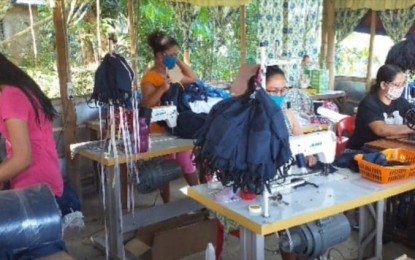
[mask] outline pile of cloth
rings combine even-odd
[[[262,88],[257,88],[251,93],[247,93],[243,95],[226,99],[216,104],[209,113],[203,126],[196,134],[194,153],[195,161],[202,173],[209,176],[216,175],[223,185],[228,186],[232,185],[235,191],[239,188],[258,194],[262,193],[265,186],[276,174],[278,169],[290,161],[291,153],[289,142],[289,135],[282,110],[273,102]]]

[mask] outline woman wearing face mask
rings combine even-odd
[[[192,70],[184,62],[177,58],[179,50],[177,41],[173,38],[166,35],[163,32],[158,31],[151,33],[148,37],[148,45],[152,48],[154,56],[154,64],[143,76],[141,80],[141,85],[142,99],[141,104],[146,107],[152,107],[160,105],[160,100],[163,94],[170,89],[171,81],[169,74],[170,70],[175,69],[181,70],[181,78],[178,82],[182,84],[182,85],[194,82],[196,77]],[[198,175],[192,161],[192,151],[187,151],[172,155],[177,161],[180,164],[182,172],[188,184],[191,186],[199,184]],[[165,188],[161,189],[160,193],[164,203],[169,202],[169,184]],[[163,131],[158,125],[153,124],[150,128],[150,132],[158,132]]]
[[[281,107],[286,103],[284,101],[286,93],[288,89],[286,85],[286,80],[284,72],[276,65],[272,66],[268,66],[266,72],[266,90],[270,96],[273,101],[283,110],[287,127],[290,135],[302,135],[303,133],[302,128],[296,117],[291,109],[285,107]],[[307,156],[306,159],[308,166],[313,166],[317,162],[315,156]],[[252,76],[248,83],[249,89],[253,89],[255,84],[256,76]]]
[[[179,81],[182,85],[195,82],[196,76],[189,66],[179,59],[177,57],[179,50],[178,42],[173,38],[166,35],[163,32],[157,31],[148,36],[148,45],[152,48],[154,56],[154,64],[143,76],[141,80],[142,102],[143,106],[151,107],[159,105],[161,96],[170,88],[171,81],[169,75],[169,71],[175,69],[180,69],[182,76]]]
[[[387,64],[380,67],[377,73],[376,82],[371,88],[370,92],[366,95],[364,99],[359,103],[354,134],[350,138],[348,145],[348,149],[359,150],[363,147],[365,143],[384,137],[396,135],[415,133],[409,127],[403,124],[403,119],[406,113],[411,107],[410,103],[405,99],[401,97],[406,85],[405,76],[403,72],[397,65]]]

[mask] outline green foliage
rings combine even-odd
[[[141,0],[135,8],[137,16],[137,49],[138,79],[153,64],[153,54],[147,43],[147,35],[156,30],[161,30],[174,37],[182,45],[185,34],[190,36],[189,47],[192,68],[200,79],[211,82],[222,81],[233,81],[239,69],[240,57],[240,34],[239,9],[223,8],[219,10],[205,7],[196,8],[190,28],[190,32],[185,32],[176,17],[172,5],[164,0]],[[77,6],[82,8],[72,8],[70,23],[67,25],[70,52],[69,57],[75,94],[80,95],[89,94],[92,90],[94,75],[97,65],[85,66],[82,45],[85,40],[91,42],[96,52],[97,47],[96,26],[96,19],[76,19],[82,16],[85,11],[95,13],[95,1],[81,2],[77,1]],[[38,30],[38,63],[36,68],[32,53],[26,53],[19,64],[33,77],[50,97],[59,97],[59,85],[56,68],[56,60],[55,31],[53,21],[42,26]],[[117,51],[130,60],[130,37],[128,32],[127,11],[126,0],[101,0],[101,33],[103,40],[111,33],[115,33],[118,39]],[[259,1],[257,0],[246,6],[246,31],[247,62],[252,63],[256,62],[257,35],[257,21]],[[50,7],[42,6],[38,10],[38,22],[52,15]],[[103,53],[108,52],[108,41],[102,40]],[[71,1],[66,2],[70,6]]]
[[[360,77],[366,77],[368,58],[369,52],[368,48],[364,48],[350,47],[343,46],[340,48],[336,48],[335,59],[335,68],[338,75],[344,75]],[[374,56],[372,61],[373,67],[379,67],[381,63],[378,56]]]

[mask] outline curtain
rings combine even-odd
[[[352,33],[363,17],[368,11],[368,9],[360,9],[356,10],[346,9],[336,9],[335,16],[336,39],[336,43],[338,44],[339,43],[344,39],[351,33]]]
[[[265,0],[261,0],[260,7],[258,34],[259,41],[263,42],[266,47],[266,55],[269,62],[276,61],[283,59],[288,59],[289,64],[281,66],[285,73],[288,83],[292,86],[299,86],[300,66],[301,58],[307,53],[313,61],[317,61],[317,57],[320,32],[321,6],[322,0],[277,0],[271,1]],[[278,48],[275,47],[278,40]],[[259,59],[259,50],[258,52],[258,61]]]
[[[405,9],[409,8],[414,5],[415,5],[415,0],[335,0],[335,8],[344,9],[351,9],[355,10],[362,9],[371,9],[377,11],[389,10],[396,9]]]
[[[411,6],[413,7],[407,9],[387,10],[379,12],[379,15],[386,32],[392,39],[395,43],[401,40],[406,35],[413,24],[415,20],[415,6]]]

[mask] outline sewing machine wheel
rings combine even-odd
[[[407,126],[412,129],[415,130],[415,108],[412,108],[408,110],[405,115],[405,118]]]

